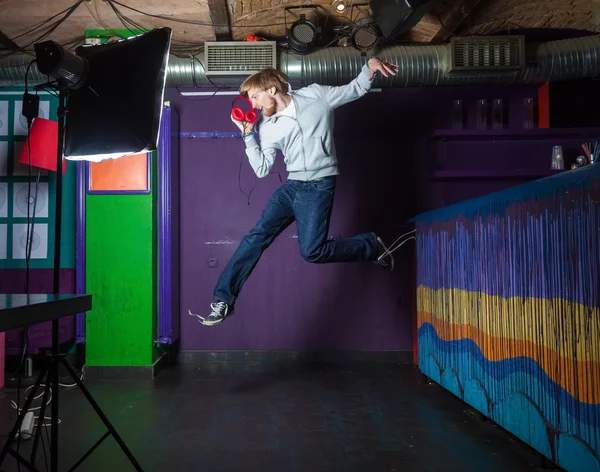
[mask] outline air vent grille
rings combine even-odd
[[[510,36],[482,37],[473,36],[469,37],[460,37],[452,38],[451,46],[452,48],[452,65],[451,70],[455,71],[476,70],[495,70],[520,69],[525,67],[525,48],[523,36]]]
[[[206,75],[249,75],[260,70],[271,67],[276,68],[276,43],[273,41],[259,41],[255,42],[237,41],[229,41],[225,42],[205,42],[205,59]]]

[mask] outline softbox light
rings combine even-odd
[[[159,28],[139,36],[108,44],[78,47],[76,51],[77,55],[86,59],[89,69],[87,80],[81,88],[69,92],[64,154],[67,159],[96,161],[156,150],[158,141],[158,135],[163,105],[171,35],[171,28]]]

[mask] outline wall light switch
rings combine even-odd
[[[217,268],[218,266],[218,258],[214,257],[210,257],[212,258],[208,258],[208,267],[211,268]]]

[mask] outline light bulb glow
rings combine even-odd
[[[335,9],[336,13],[340,14],[341,13],[345,12],[346,8],[346,6],[344,2],[344,0],[334,0],[333,5]]]

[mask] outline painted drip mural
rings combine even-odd
[[[421,215],[416,218],[417,238],[417,291],[419,367],[424,374],[567,470],[579,472],[600,472],[600,167],[594,164]]]

